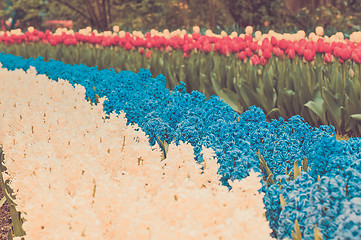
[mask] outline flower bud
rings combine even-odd
[[[246,36],[247,35],[251,35],[253,32],[253,27],[251,26],[247,26],[245,29]]]
[[[28,26],[28,32],[33,33],[34,31],[34,27],[30,26],[29,28]]]
[[[117,32],[115,33],[119,32],[120,28],[119,30],[119,26],[113,26],[113,32]]]
[[[316,27],[315,31],[316,35],[320,37],[324,35],[324,30],[322,26],[317,26],[319,27]]]

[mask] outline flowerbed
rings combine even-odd
[[[36,58],[41,55],[46,61],[52,58],[71,64],[83,63],[89,66],[97,66],[101,69],[113,67],[116,71],[125,70],[137,71],[141,68],[149,68],[154,75],[162,73],[166,76],[168,89],[172,89],[184,80],[188,93],[195,89],[209,97],[215,95],[219,96],[235,110],[240,113],[254,105],[262,108],[268,119],[282,117],[286,119],[299,114],[312,126],[333,125],[338,133],[361,136],[361,86],[359,80],[361,76],[359,33],[355,32],[349,39],[345,39],[341,33],[328,37],[317,31],[306,38],[304,32],[293,34],[259,33],[252,37],[251,33],[237,35],[201,35],[196,31],[192,34],[188,34],[184,31],[167,32],[161,33],[154,31],[144,34],[139,32],[129,33],[122,32],[116,33],[109,32],[99,33],[83,30],[77,33],[61,30],[53,34],[31,30],[24,34],[14,31],[12,35],[3,35],[3,44],[0,44],[0,50],[17,55]],[[69,39],[75,39],[77,46],[67,44]],[[52,38],[59,40],[56,44],[49,44]],[[98,42],[109,41],[109,45]],[[16,39],[11,44],[9,38]],[[221,48],[229,49],[223,53]],[[206,52],[203,48],[210,49]]]
[[[52,81],[43,75],[36,75],[35,69],[10,71],[0,68],[0,139],[5,156],[6,178],[11,180],[10,185],[17,197],[14,201],[25,220],[23,227],[26,233],[25,239],[216,239],[271,239],[270,234],[271,230],[264,216],[265,211],[262,199],[263,194],[258,192],[262,186],[256,173],[251,172],[250,176],[240,181],[229,181],[232,191],[220,184],[217,173],[218,165],[211,150],[204,148],[202,152],[203,164],[196,164],[190,144],[170,144],[166,159],[161,160],[161,150],[157,147],[151,147],[145,134],[135,125],[126,125],[125,113],[105,115],[102,103],[103,99],[95,106],[85,100],[85,88],[79,85],[73,87],[64,80]]]
[[[360,139],[353,138],[346,142],[336,140],[333,126],[323,126],[314,128],[305,123],[299,116],[295,116],[286,121],[282,119],[267,122],[263,113],[259,108],[253,108],[239,115],[217,97],[206,100],[205,96],[198,92],[186,93],[184,85],[180,85],[172,93],[166,87],[166,81],[162,75],[152,78],[149,71],[143,69],[137,74],[126,72],[117,73],[111,70],[100,70],[80,65],[71,66],[57,61],[43,62],[41,58],[24,60],[10,55],[0,55],[0,61],[4,67],[12,70],[16,68],[28,69],[30,65],[34,66],[39,74],[45,74],[55,81],[59,78],[66,79],[72,84],[84,85],[86,97],[94,103],[101,97],[106,96],[103,109],[108,113],[115,111],[125,111],[128,123],[136,123],[149,137],[151,145],[158,143],[167,156],[167,143],[173,142],[178,143],[185,141],[193,145],[195,158],[199,163],[203,162],[201,151],[202,146],[209,147],[214,150],[220,166],[218,172],[224,185],[228,185],[228,180],[242,179],[247,176],[250,169],[263,173],[264,202],[267,210],[267,218],[273,231],[272,236],[278,239],[291,238],[293,229],[297,229],[306,239],[314,237],[314,233],[320,231],[324,239],[340,239],[357,238],[360,233],[360,163],[359,159],[361,143]],[[259,159],[257,152],[261,155]]]
[[[280,34],[271,30],[268,34],[263,34],[259,31],[255,32],[252,38],[253,29],[249,25],[246,29],[246,34],[240,34],[233,32],[229,36],[224,32],[220,35],[214,34],[211,30],[206,31],[206,35],[200,35],[199,28],[195,27],[191,35],[184,30],[177,30],[170,33],[168,29],[161,32],[153,30],[144,34],[140,31],[126,32],[117,30],[100,33],[90,28],[82,29],[78,32],[60,28],[53,34],[48,30],[43,32],[33,28],[29,28],[27,32],[23,33],[19,29],[8,32],[0,32],[0,42],[10,45],[14,44],[39,42],[44,43],[48,43],[53,46],[61,44],[68,46],[88,43],[105,47],[116,46],[121,47],[127,50],[136,49],[143,53],[147,49],[157,49],[167,51],[171,51],[174,49],[182,49],[185,57],[194,50],[208,53],[214,51],[220,54],[227,55],[234,53],[238,53],[240,59],[244,60],[245,58],[249,57],[254,65],[259,64],[265,65],[272,54],[282,58],[286,53],[290,59],[294,59],[295,55],[304,56],[305,61],[313,61],[316,53],[325,53],[324,62],[332,62],[332,56],[338,58],[341,62],[351,59],[357,63],[361,63],[361,32],[355,32],[350,35],[350,39],[345,39],[343,34],[340,32],[330,37],[327,36],[323,37],[323,31],[322,27],[316,28],[316,33],[312,33],[306,38],[305,32],[301,30],[294,34]]]

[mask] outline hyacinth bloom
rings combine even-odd
[[[26,239],[220,239],[271,239],[269,226],[264,216],[265,211],[262,199],[263,195],[258,192],[262,186],[256,173],[250,171],[250,176],[242,180],[229,181],[231,191],[220,183],[217,171],[219,166],[211,149],[203,148],[203,163],[199,164],[195,162],[192,148],[189,144],[170,144],[166,159],[162,161],[159,147],[151,147],[145,133],[135,125],[127,125],[124,112],[117,116],[114,112],[106,116],[103,110],[104,97],[95,106],[85,100],[85,87],[78,85],[73,87],[65,80],[51,81],[44,75],[37,75],[33,67],[26,72],[20,70],[10,71],[0,68],[0,137],[5,156],[5,164],[8,170],[11,186],[15,193],[19,211],[23,212],[26,220],[23,226],[26,233]]]
[[[186,93],[184,84],[176,87],[171,93],[166,87],[166,81],[162,74],[153,79],[150,72],[142,69],[137,75],[128,71],[117,73],[111,70],[99,70],[81,65],[67,65],[58,61],[44,62],[41,58],[24,60],[19,57],[1,54],[0,60],[7,69],[21,68],[26,70],[34,65],[40,74],[46,74],[54,80],[61,78],[67,79],[76,86],[80,84],[87,89],[86,96],[95,101],[93,85],[97,94],[109,98],[104,103],[104,108],[109,114],[115,110],[126,112],[128,122],[139,124],[142,130],[148,134],[151,144],[156,144],[155,140],[159,135],[163,141],[180,143],[186,141],[193,144],[196,161],[203,163],[202,145],[213,148],[220,164],[219,173],[223,184],[228,184],[228,179],[242,179],[248,176],[249,169],[259,170],[257,151],[263,156],[272,172],[277,183],[261,190],[266,193],[264,200],[267,211],[266,215],[273,230],[272,236],[281,239],[286,237],[291,238],[291,232],[294,228],[294,221],[298,219],[304,239],[312,239],[315,223],[325,239],[348,239],[359,232],[360,207],[348,203],[357,201],[361,196],[360,182],[361,162],[356,160],[360,158],[361,138],[353,138],[348,141],[337,141],[333,126],[310,127],[300,116],[294,116],[287,120],[280,119],[269,122],[261,109],[252,107],[240,116],[215,96],[208,100],[199,92]],[[284,174],[286,169],[290,171],[294,166],[294,160],[298,161],[299,167],[307,156],[309,169],[294,180]],[[279,194],[283,194],[286,204],[285,208],[281,207]],[[8,126],[6,121],[2,126]],[[319,175],[322,181],[317,181]],[[307,216],[320,216],[315,218]],[[257,74],[262,74],[261,69]],[[282,184],[281,190],[278,183]],[[350,216],[350,211],[354,217]]]

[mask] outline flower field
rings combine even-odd
[[[340,32],[332,36],[323,36],[323,29],[319,27],[307,36],[303,30],[293,34],[281,34],[271,31],[267,33],[255,32],[249,27],[244,34],[232,33],[228,35],[223,31],[219,36],[208,30],[202,35],[196,26],[192,34],[182,30],[159,32],[155,30],[144,33],[137,31],[131,33],[117,30],[99,33],[88,28],[75,33],[71,30],[59,29],[53,34],[49,31],[43,32],[30,28],[25,34],[18,30],[0,33],[0,49],[8,53],[29,58],[43,57],[45,61],[52,59],[60,60],[68,64],[84,64],[88,66],[98,66],[100,70],[112,68],[118,72],[124,70],[137,72],[142,68],[149,69],[153,75],[163,74],[167,80],[167,87],[171,90],[182,82],[186,83],[187,92],[197,90],[205,94],[207,98],[215,95],[219,96],[235,110],[240,113],[254,105],[263,109],[268,119],[281,117],[287,119],[298,114],[312,126],[333,125],[338,133],[357,136],[361,134],[360,96],[361,86],[359,81],[361,73],[361,32],[354,32],[347,38]]]
[[[210,32],[202,35],[196,27],[192,35],[181,31],[170,32],[128,33],[118,31],[99,33],[85,29],[76,33],[60,30],[53,34],[32,29],[25,33],[18,32],[4,33],[0,38],[5,50],[0,56],[0,138],[4,159],[2,189],[8,189],[7,199],[26,221],[15,235],[22,235],[24,229],[26,239],[165,239],[169,238],[192,239],[361,239],[361,138],[352,138],[347,141],[336,139],[336,131],[359,134],[361,61],[360,33],[355,33],[346,39],[340,34],[324,38],[321,27],[307,37],[302,31],[296,34],[254,33],[249,27],[243,35],[214,34]],[[123,62],[130,59],[139,67],[137,71],[122,71],[109,67],[113,60]],[[203,76],[204,81],[191,79],[183,82],[182,74]],[[101,67],[93,62],[99,59],[108,65]],[[167,67],[181,63],[183,70]],[[168,68],[168,75],[155,75]],[[4,53],[11,53],[33,58],[25,58]],[[167,79],[174,69],[173,80]]]
[[[27,239],[165,239],[171,237],[179,239],[208,239],[221,238],[228,239],[235,237],[242,239],[271,239],[270,235],[271,230],[263,215],[265,211],[261,195],[258,191],[262,186],[255,173],[240,181],[231,181],[232,191],[219,183],[218,164],[210,149],[202,149],[203,164],[196,164],[190,144],[170,144],[166,159],[162,161],[160,147],[151,147],[145,133],[135,126],[127,126],[124,114],[112,114],[106,119],[102,103],[95,106],[85,100],[85,88],[79,85],[74,88],[64,80],[53,81],[31,69],[26,72],[19,70],[11,72],[2,68],[0,78],[12,81],[1,81],[2,95],[1,100],[1,136],[6,165],[11,188],[16,192],[17,209],[25,214],[26,221],[23,225]]]

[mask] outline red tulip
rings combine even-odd
[[[284,54],[283,50],[279,49],[281,48],[276,47],[274,48],[273,49],[273,54],[277,56],[278,57],[283,58]]]
[[[333,51],[333,55],[336,57],[340,57],[341,55],[341,53],[342,49],[340,47],[336,46]]]
[[[256,54],[252,56],[251,59],[250,59],[253,65],[257,65],[260,64],[260,57],[259,59],[258,54],[257,56]]]
[[[295,57],[295,51],[293,49],[289,49],[288,53],[288,57],[291,59],[294,59]]]
[[[285,40],[286,39],[281,39],[278,43],[278,47],[283,50],[284,50],[288,48],[290,44],[289,41]]]
[[[351,56],[352,60],[356,63],[359,64],[361,63],[361,48],[357,48],[359,49],[355,49]]]
[[[352,50],[350,46],[345,46],[347,47],[344,47],[340,53],[340,56],[344,61],[349,59],[351,56]]]
[[[255,52],[259,47],[258,43],[256,42],[251,42],[249,46],[252,51]]]
[[[209,42],[205,44],[204,44],[202,49],[201,47],[201,50],[207,53],[211,52],[212,50],[212,46]]]
[[[231,49],[233,53],[238,52],[241,50],[241,46],[240,43],[234,42],[236,43],[232,43],[231,45]]]
[[[315,56],[315,52],[310,49],[306,49],[304,52],[304,57],[306,61],[313,61]]]
[[[325,53],[324,60],[327,64],[328,63],[332,62],[332,54],[330,52],[326,52],[328,53]]]
[[[265,66],[267,62],[267,59],[263,56],[260,57],[260,62],[262,66]]]
[[[303,46],[301,46],[297,49],[296,50],[299,56],[303,56],[305,51],[305,47]]]
[[[245,51],[241,51],[239,54],[239,58],[242,60],[245,60],[246,59],[246,55]]]
[[[276,38],[273,36],[271,38],[271,44],[274,46],[276,46],[278,42]]]
[[[228,45],[223,45],[221,49],[221,53],[224,55],[229,55],[230,51],[230,49]]]
[[[271,55],[271,49],[269,48],[267,48],[262,51],[262,56],[263,56],[267,59],[271,58],[272,53]]]
[[[245,41],[249,41],[249,42],[253,41],[253,39],[252,35],[247,35],[244,37]]]
[[[146,58],[150,59],[149,58],[151,57],[152,53],[152,51],[151,50],[147,50],[146,53]]]
[[[253,54],[252,50],[248,47],[245,49],[245,52],[247,57],[251,57]]]

